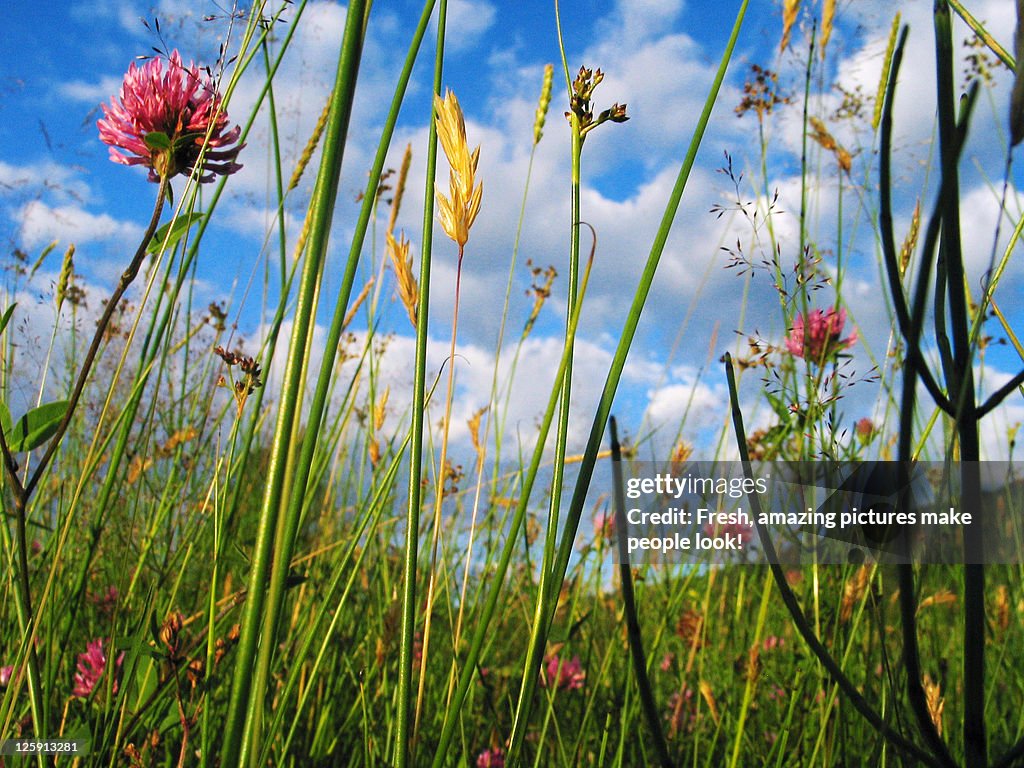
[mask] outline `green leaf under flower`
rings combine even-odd
[[[185,234],[191,226],[202,221],[206,214],[199,212],[194,212],[181,215],[160,227],[154,234],[146,249],[148,253],[157,253],[166,244],[167,249],[172,249]]]
[[[154,151],[162,151],[171,149],[171,143],[170,139],[166,133],[159,131],[153,131],[144,135],[143,140],[147,147]]]
[[[7,404],[0,403],[0,422],[9,450],[13,453],[20,453],[30,451],[42,445],[53,436],[67,411],[68,401],[63,400],[45,404],[30,410],[13,423]]]

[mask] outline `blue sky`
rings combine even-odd
[[[45,294],[67,242],[77,244],[76,268],[98,306],[142,232],[155,189],[142,170],[114,165],[97,137],[98,105],[116,92],[128,63],[154,48],[180,49],[184,59],[214,66],[221,42],[234,51],[240,29],[230,29],[224,3],[83,0],[26,5],[7,16],[0,52],[0,242],[5,252],[21,246],[33,257],[52,239],[61,242],[32,287]],[[736,55],[686,194],[634,347],[617,408],[627,432],[673,437],[687,407],[686,439],[710,449],[724,421],[724,376],[717,360],[725,350],[737,350],[737,329],[779,343],[786,331],[777,296],[761,274],[749,284],[726,268],[722,247],[740,240],[751,254],[760,246],[742,217],[711,215],[712,206],[730,203],[731,183],[718,170],[727,151],[742,179],[741,197],[752,202],[766,189],[781,195],[774,226],[784,263],[795,259],[802,125],[799,107],[783,107],[768,123],[768,179],[762,178],[756,120],[733,113],[752,62],[778,71],[784,92],[800,95],[811,19],[821,7],[806,0],[790,52],[780,55],[781,11],[777,2],[752,1]],[[588,138],[584,156],[583,217],[598,230],[597,264],[582,324],[578,365],[576,440],[589,429],[589,416],[670,189],[739,2],[562,2],[562,23],[570,69],[599,66],[607,74],[594,99],[598,108],[626,101],[631,121],[602,127]],[[855,151],[853,173],[843,181],[841,234],[838,177],[830,155],[813,145],[807,232],[831,270],[840,251],[847,268],[843,292],[860,336],[852,365],[862,374],[884,357],[889,332],[871,220],[877,205],[877,167],[866,122],[833,119],[842,98],[834,83],[873,98],[893,12],[912,26],[897,108],[897,238],[907,231],[914,201],[934,194],[930,144],[934,129],[930,2],[841,2],[826,64],[813,69],[811,113],[823,119],[840,143]],[[445,84],[456,91],[466,112],[471,144],[480,144],[484,201],[464,262],[457,425],[485,403],[495,361],[493,353],[530,149],[533,115],[545,63],[560,64],[552,2],[460,0],[451,3]],[[508,429],[529,431],[547,395],[546,375],[559,357],[568,221],[568,146],[564,86],[556,76],[555,95],[534,164],[510,316],[514,336],[529,311],[527,259],[562,273],[524,352]],[[251,352],[261,338],[260,296],[272,174],[267,151],[267,121],[258,119],[200,257],[196,303],[225,300]],[[333,263],[340,263],[395,76],[421,5],[411,2],[377,3],[373,9],[336,218]],[[275,87],[288,174],[325,101],[336,60],[343,5],[310,2]],[[1009,72],[998,67],[980,101],[964,163],[965,242],[975,288],[989,258],[1003,163]],[[406,142],[414,146],[413,170],[400,224],[418,249],[432,52],[425,48],[395,137],[390,165],[397,167]],[[392,298],[389,275],[381,293],[385,329],[395,331],[382,371],[393,380],[394,419],[400,417],[409,383],[410,327]],[[438,240],[432,286],[432,346],[435,369],[447,353],[455,254],[446,241]],[[988,0],[967,5],[1012,50],[1013,4]],[[879,416],[877,386],[852,389],[841,410],[846,421]],[[994,458],[1008,426],[1024,418],[1018,397],[991,420],[986,437]],[[1002,310],[1018,322],[1023,273],[1015,257],[1002,287]],[[255,70],[243,79],[228,108],[234,123],[243,120],[262,81]],[[1002,346],[989,352],[988,387],[1013,374],[1020,363]],[[294,241],[311,186],[309,173],[287,208],[289,238]],[[333,296],[341,267],[329,272],[323,295]],[[44,335],[53,313],[29,314]],[[1013,192],[1007,207],[1016,217],[1024,206]],[[380,253],[366,254],[365,280]],[[753,373],[745,385],[754,393],[760,385]],[[958,22],[957,49],[967,32]]]

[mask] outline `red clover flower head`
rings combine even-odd
[[[110,146],[110,160],[125,165],[142,165],[149,168],[149,180],[156,182],[162,177],[170,178],[179,173],[191,174],[198,164],[198,179],[202,182],[212,181],[216,175],[230,175],[242,167],[234,161],[244,145],[235,145],[240,135],[239,125],[227,131],[228,115],[220,107],[221,99],[211,79],[201,77],[199,68],[193,63],[185,67],[177,50],[171,53],[164,72],[164,62],[157,57],[138,66],[133,62],[126,74],[118,97],[112,97],[110,104],[101,104],[104,115],[97,123],[101,140]]]
[[[87,698],[94,690],[101,678],[107,666],[107,656],[104,650],[104,640],[101,638],[88,642],[86,652],[78,655],[77,670],[74,676],[73,696]],[[123,660],[124,655],[123,651],[116,660],[114,668],[119,669]],[[117,682],[115,678],[113,690],[117,691]]]
[[[846,310],[830,308],[824,312],[819,309],[812,310],[805,315],[797,315],[794,320],[792,329],[786,339],[786,346],[790,353],[797,357],[805,358],[812,362],[823,362],[854,344],[857,338],[856,329],[846,339],[840,338],[846,319]]]
[[[504,751],[499,747],[493,747],[485,750],[479,753],[475,762],[476,768],[504,768],[505,764],[505,758]]]
[[[574,656],[571,661],[564,661],[556,654],[552,654],[547,660],[545,668],[542,672],[541,685],[545,687],[567,690],[575,690],[583,688],[586,677],[586,673],[582,666],[579,656]]]

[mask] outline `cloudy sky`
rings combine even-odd
[[[719,357],[727,350],[744,355],[747,334],[780,345],[788,328],[777,294],[763,269],[746,278],[726,266],[737,243],[755,262],[772,253],[764,213],[777,191],[770,228],[784,269],[790,269],[799,253],[800,161],[805,132],[801,107],[810,32],[821,3],[805,2],[788,51],[780,53],[781,3],[753,1],[728,75],[667,245],[615,408],[628,434],[664,447],[680,433],[702,451],[713,452],[724,423],[725,380]],[[219,46],[236,51],[242,24],[231,24],[229,2],[59,0],[25,5],[7,15],[0,53],[0,239],[5,254],[21,247],[33,260],[52,240],[61,243],[35,277],[34,296],[51,291],[64,247],[73,241],[81,284],[97,298],[108,292],[141,234],[156,192],[143,170],[110,164],[94,124],[135,57],[178,48],[185,59],[216,67]],[[545,64],[556,64],[555,90],[544,136],[536,150],[511,294],[508,339],[499,367],[503,377],[511,370],[513,344],[530,310],[528,262],[560,272],[551,296],[522,351],[505,430],[511,436],[532,432],[559,358],[569,231],[569,150],[565,88],[552,2],[451,1],[444,83],[456,92],[466,112],[470,144],[479,144],[483,205],[468,246],[463,267],[455,438],[465,440],[464,419],[489,401],[498,330],[531,152],[533,119]],[[588,137],[583,156],[583,217],[597,232],[596,264],[578,339],[575,388],[577,445],[585,432],[623,321],[739,3],[673,0],[562,2],[564,46],[571,73],[583,65],[605,71],[594,106],[628,103],[629,123],[604,125]],[[869,124],[893,12],[912,28],[896,108],[896,240],[907,233],[917,199],[928,209],[935,192],[935,134],[931,2],[841,2],[824,63],[817,58],[811,70],[809,110],[853,156],[850,174],[839,173],[833,153],[809,143],[806,233],[827,274],[843,271],[842,296],[859,337],[848,369],[857,380],[885,361],[890,329],[873,220],[877,207],[877,141]],[[223,300],[251,352],[260,341],[265,301],[277,301],[273,279],[266,300],[262,293],[273,223],[275,182],[266,109],[257,120],[200,253],[196,305]],[[334,296],[362,190],[396,77],[421,7],[400,0],[373,6],[345,162],[324,297]],[[291,26],[297,31],[274,83],[286,178],[310,134],[333,78],[345,7],[330,2],[309,2],[296,22],[296,5],[284,9],[272,45],[278,47]],[[963,163],[964,240],[974,296],[991,261],[1003,179],[1010,72],[988,55],[989,80],[982,91]],[[426,43],[401,115],[389,165],[397,168],[406,143],[413,147],[413,163],[399,224],[419,250],[433,49]],[[405,313],[392,297],[393,277],[386,272],[380,293],[381,331],[393,332],[381,373],[393,385],[390,409],[397,420],[407,407],[413,344]],[[456,253],[437,228],[430,314],[433,372],[447,356]],[[756,116],[734,114],[754,64],[778,72],[780,94],[793,98],[764,123],[765,166]],[[879,385],[863,381],[848,391],[839,412],[842,425],[885,416]],[[1013,3],[995,0],[965,3],[1007,49],[1012,50]],[[1016,396],[988,422],[989,456],[1005,455],[1006,428],[1024,418],[1024,403]],[[264,82],[258,58],[228,103],[232,122],[244,122]],[[1020,327],[1021,255],[1014,253],[997,295],[1001,310]],[[984,388],[999,386],[1022,364],[1007,345],[987,350]],[[285,208],[289,242],[294,243],[312,186],[309,172]],[[762,381],[756,369],[744,377],[752,424],[764,424],[769,414],[754,405]],[[1024,205],[1011,189],[997,250],[1000,255]],[[375,271],[382,254],[367,248],[357,289]],[[971,36],[958,20],[955,32],[956,51],[964,57],[982,50],[960,45]],[[831,307],[835,294],[828,287],[811,296],[812,306]],[[737,188],[749,214],[758,209],[756,224],[736,211]],[[33,323],[52,323],[52,314],[24,309]],[[737,183],[721,172],[728,152]],[[272,0],[265,13],[275,15],[283,4]],[[962,86],[969,70],[966,63],[956,73]]]

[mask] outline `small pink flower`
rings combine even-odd
[[[485,750],[479,753],[475,762],[476,768],[504,768],[505,764],[505,755],[503,750],[499,747],[494,747]]]
[[[781,648],[785,646],[785,640],[783,638],[772,635],[765,638],[762,644],[763,650],[767,652],[777,648]]]
[[[13,665],[7,665],[9,666],[0,667],[0,686],[6,687],[8,685],[13,674],[14,669]]]
[[[104,639],[100,638],[89,642],[86,651],[78,656],[77,671],[74,676],[74,682],[73,695],[82,698],[87,698],[93,692],[101,678],[107,666],[107,658],[104,648]],[[115,664],[115,674],[119,670],[123,660],[124,651],[117,658]],[[116,693],[118,689],[118,684],[116,678],[112,689]]]
[[[231,146],[240,138],[239,126],[225,132],[229,117],[220,107],[221,99],[211,79],[201,77],[199,68],[194,64],[184,67],[180,55],[176,50],[170,54],[166,73],[161,59],[154,57],[138,68],[133,61],[126,74],[118,97],[112,97],[110,105],[101,104],[104,115],[97,123],[101,140],[110,146],[110,160],[125,165],[142,165],[149,168],[149,180],[156,182],[164,174],[168,179],[179,173],[191,174],[199,162],[202,146],[208,145],[199,168],[198,179],[202,182],[212,181],[217,174],[232,174],[242,167],[234,161],[243,145]],[[155,137],[145,140],[151,134],[164,134],[166,141]]]
[[[102,593],[90,595],[90,600],[102,613],[107,614],[112,613],[117,606],[119,594],[118,590],[114,585],[109,585]]]
[[[858,336],[855,330],[845,339],[840,338],[846,319],[845,309],[835,309],[831,308],[823,312],[819,309],[811,310],[806,316],[798,315],[794,318],[793,326],[785,342],[790,353],[797,357],[805,358],[813,362],[823,362],[854,344]]]
[[[593,519],[596,537],[600,539],[608,539],[613,535],[615,527],[615,517],[613,513],[608,511],[597,513]]]
[[[858,438],[863,444],[867,444],[875,434],[875,426],[870,418],[864,417],[856,422],[855,427],[855,432]]]
[[[543,687],[552,687],[565,690],[577,690],[583,687],[586,675],[578,655],[573,657],[571,661],[563,662],[558,655],[553,654],[546,660],[546,667],[542,674],[541,683]]]
[[[669,652],[664,655],[662,660],[659,666],[661,671],[668,672],[674,662],[675,656],[673,653]]]
[[[746,543],[752,534],[752,525],[736,522],[735,523],[715,524],[709,523],[704,526],[704,532],[707,536],[711,537],[733,535],[740,539],[742,542]]]

